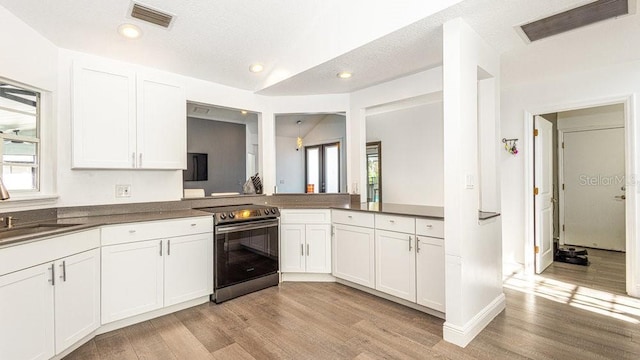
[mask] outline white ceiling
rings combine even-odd
[[[560,43],[567,33],[527,45],[513,27],[592,1],[588,0],[448,0],[431,1],[417,0],[326,0],[322,1],[304,0],[198,0],[186,1],[164,0],[144,0],[143,3],[175,15],[175,22],[169,30],[129,18],[127,12],[131,5],[130,0],[76,0],[54,1],[28,0],[0,0],[0,4],[60,47],[141,64],[268,95],[339,93],[349,92],[439,65],[442,61],[441,24],[460,16],[500,53],[517,53],[538,43]],[[143,36],[136,40],[123,39],[115,29],[124,22],[135,23],[143,29]],[[610,20],[590,27],[599,27],[599,33],[619,36],[622,22]],[[249,73],[248,66],[255,62],[265,63],[265,71],[259,74]],[[353,71],[354,77],[348,80],[337,79],[336,73],[343,70]],[[640,35],[636,25],[626,36]]]
[[[346,124],[345,114],[325,113],[320,113],[318,114],[277,114],[275,117],[275,132],[276,136],[294,138],[298,136],[298,131],[300,136],[304,138],[306,135],[322,121],[328,117],[336,116],[344,119]],[[302,121],[298,127],[297,121]]]

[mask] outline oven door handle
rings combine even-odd
[[[216,233],[219,234],[249,230],[265,228],[272,227],[278,227],[278,220],[267,220],[265,221],[256,221],[245,224],[239,225],[222,225],[216,226]]]

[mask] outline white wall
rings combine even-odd
[[[297,138],[293,137],[276,136],[276,152],[277,156],[276,163],[277,185],[279,193],[304,193],[306,189],[304,183],[305,183],[304,150],[297,150],[296,143]]]
[[[366,116],[366,142],[381,141],[382,155],[382,198],[385,203],[393,203],[438,206],[443,206],[444,200],[443,184],[444,180],[443,145],[443,128],[442,101],[425,104],[420,104],[412,107]]]
[[[615,104],[613,105],[601,106],[562,112],[557,113],[557,125],[559,130],[567,130],[577,128],[581,128],[597,126],[624,126],[624,106],[621,104]]]
[[[437,67],[416,74],[404,77],[354,92],[350,94],[350,111],[347,115],[347,137],[348,141],[347,162],[347,177],[349,181],[349,192],[361,194],[361,201],[366,201],[366,160],[365,150],[366,146],[366,121],[367,109],[395,103],[401,104],[406,101],[411,102],[413,98],[437,94],[438,98],[442,90],[442,67]]]

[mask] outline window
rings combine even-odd
[[[39,161],[40,145],[38,124],[39,124],[40,93],[6,83],[0,79],[0,138],[2,142],[0,149],[0,154],[2,161],[2,180],[9,191],[39,191]]]
[[[340,189],[340,147],[338,142],[305,147],[306,181],[308,192],[319,193],[338,193]],[[308,185],[313,185],[313,191],[310,190]]]

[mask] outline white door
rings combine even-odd
[[[77,168],[105,168],[128,169],[135,167],[136,135],[136,89],[135,74],[132,70],[104,64],[89,64],[75,60],[73,71],[72,98],[72,167]]]
[[[538,274],[545,270],[553,261],[553,168],[553,128],[552,123],[539,116],[535,116],[535,128],[537,132],[535,139],[535,187],[537,191],[535,198],[535,269]]]
[[[284,224],[280,226],[281,246],[280,245],[281,263],[280,268],[282,272],[305,272],[305,224]]]
[[[101,294],[102,314],[101,318],[103,324],[140,314],[163,307],[163,241],[159,240],[144,241],[119,245],[102,246],[102,290]]]
[[[166,240],[164,282],[164,307],[190,300],[209,295],[213,293],[213,233],[205,233],[194,235],[177,237]]]
[[[406,300],[416,302],[416,260],[414,248],[414,236],[409,234],[393,232],[381,230],[376,230],[375,236],[376,256],[375,269],[376,267],[376,290],[381,291]]]
[[[30,268],[6,275],[0,277],[0,359],[48,359],[54,356],[54,287],[51,282],[53,262]]]
[[[445,313],[445,268],[444,239],[421,236],[416,236],[416,272],[417,294],[417,304],[425,306]]]
[[[138,168],[155,169],[186,169],[186,129],[187,125],[186,114],[186,97],[184,87],[173,79],[156,75],[138,73],[137,80],[137,163]]]
[[[564,235],[562,240],[566,244],[621,251],[625,251],[625,201],[623,197],[625,184],[624,153],[624,127],[598,130],[569,132],[564,133],[563,166],[563,179],[565,186],[563,195]]]
[[[100,326],[100,249],[94,249],[56,261],[55,312],[56,355],[60,353],[95,330]]]
[[[333,276],[361,285],[372,288],[375,288],[375,246],[374,229],[348,225],[335,224],[332,244]]]
[[[331,273],[331,226],[327,224],[311,224],[306,226],[305,239],[306,237],[306,272],[313,273]]]

